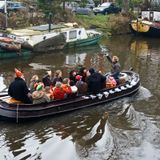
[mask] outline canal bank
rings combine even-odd
[[[51,23],[56,24],[58,24],[60,22],[76,22],[80,25],[86,28],[99,29],[97,30],[103,31],[104,35],[108,36],[115,35],[120,35],[127,34],[131,33],[129,26],[130,20],[131,20],[130,16],[123,16],[122,14],[118,14],[98,15],[93,15],[95,14],[87,15],[76,15],[66,11],[62,17],[62,13],[56,16],[52,17],[51,18]],[[41,12],[27,13],[23,12],[15,12],[17,13],[12,13],[7,17],[8,19],[8,28],[17,29],[25,28],[31,26],[39,25],[48,23],[49,19],[50,18],[46,16]],[[0,17],[0,28],[1,32],[4,32],[6,30],[2,30],[5,28],[5,14],[4,16],[1,12]]]

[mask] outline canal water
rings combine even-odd
[[[64,77],[68,76],[68,72],[73,68],[77,68],[81,65],[88,67],[93,67],[105,73],[110,70],[110,65],[102,51],[108,52],[111,55],[115,55],[119,56],[122,69],[126,70],[131,68],[140,75],[141,82],[141,86],[138,94],[128,98],[124,98],[110,103],[80,110],[62,115],[46,118],[36,121],[15,124],[8,122],[0,121],[0,160],[108,160],[160,160],[160,77],[160,40],[156,39],[128,36],[117,36],[109,39],[103,38],[100,44],[95,46],[57,52],[32,55],[21,57],[21,56],[14,59],[0,60],[0,91],[6,90],[8,86],[13,79],[14,71],[15,67],[23,69],[27,84],[33,74],[37,74],[41,77],[45,74],[46,70],[50,70],[62,69]]]

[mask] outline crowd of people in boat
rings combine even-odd
[[[38,76],[39,75],[33,75],[30,81],[29,87],[27,87],[23,73],[19,70],[15,68],[15,78],[13,82],[9,85],[8,94],[12,97],[10,101],[20,101],[21,103],[32,104],[30,103],[37,104],[45,102],[49,102],[53,100],[60,100],[77,95],[82,95],[87,93],[96,94],[102,89],[108,87],[113,88],[117,85],[120,72],[120,67],[119,60],[117,56],[113,56],[112,59],[108,56],[107,57],[109,61],[110,61],[112,65],[111,76],[109,76],[106,80],[106,76],[105,76],[99,71],[97,71],[93,68],[88,69],[84,67],[81,67],[78,71],[74,70],[71,70],[67,78],[64,78],[61,70],[56,70],[54,74],[53,74],[51,70],[47,71],[45,76],[40,80]]]

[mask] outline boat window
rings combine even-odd
[[[69,39],[73,39],[77,38],[77,31],[75,29],[74,31],[70,31],[69,34]]]

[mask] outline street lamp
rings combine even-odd
[[[49,12],[49,33],[51,30],[51,26],[52,20],[51,22],[52,14],[53,13]]]

